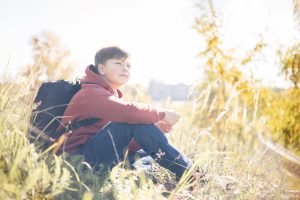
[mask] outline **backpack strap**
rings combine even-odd
[[[57,131],[53,134],[53,137],[56,138],[61,137],[59,136],[66,132],[75,130],[83,126],[88,126],[96,123],[100,121],[102,119],[98,118],[87,118],[89,119],[84,119],[79,121],[73,122],[69,124],[65,127]]]
[[[87,119],[86,119],[71,123],[67,126],[54,133],[55,138],[57,138],[57,139],[52,146],[54,147],[52,150],[51,154],[56,154],[59,149],[62,145],[65,140],[66,136],[65,132],[75,130],[83,126],[86,126],[94,124],[100,121],[102,119],[98,118],[89,118]]]

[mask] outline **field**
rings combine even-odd
[[[1,135],[0,142],[0,199],[7,199],[144,199],[293,199],[290,190],[299,189],[299,183],[297,178],[289,178],[283,169],[281,158],[271,152],[266,146],[259,143],[257,137],[258,132],[264,133],[264,121],[256,114],[258,110],[247,111],[245,107],[234,103],[238,96],[226,99],[230,108],[218,113],[217,117],[212,119],[203,118],[207,115],[206,109],[213,110],[212,105],[205,101],[205,93],[200,93],[199,98],[192,101],[178,103],[170,101],[161,102],[156,104],[177,110],[182,116],[180,121],[168,135],[170,142],[190,158],[194,163],[192,169],[177,183],[173,175],[154,163],[151,171],[146,173],[142,170],[128,170],[125,163],[121,163],[109,173],[103,173],[95,172],[82,158],[67,155],[57,156],[52,156],[46,152],[38,152],[33,145],[28,143],[26,136],[33,98],[36,91],[31,89],[29,82],[20,84],[2,84],[0,91],[1,98],[0,103],[0,131]],[[206,174],[205,184],[199,180],[190,181],[189,177],[193,175],[195,167],[200,167]],[[200,123],[208,125],[200,128],[197,122],[206,119]]]

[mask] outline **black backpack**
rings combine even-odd
[[[81,85],[78,80],[74,83],[69,82],[62,80],[42,83],[35,98],[34,103],[38,106],[32,110],[32,114],[30,120],[29,141],[37,144],[44,149],[59,138],[63,133],[77,129],[82,126],[87,126],[93,124],[101,120],[98,118],[90,118],[68,124],[67,126],[57,131],[56,131],[60,124],[61,126],[61,121],[64,111],[74,95],[81,89]]]

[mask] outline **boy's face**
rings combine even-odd
[[[113,89],[117,89],[128,81],[130,77],[130,64],[128,60],[126,59],[120,59],[115,58],[107,60],[105,64],[98,64],[98,69],[101,75],[103,75],[105,79]]]

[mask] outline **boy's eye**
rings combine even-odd
[[[115,64],[120,65],[124,66],[123,65],[123,63],[121,62],[115,62]],[[128,67],[126,68],[131,68],[131,65],[129,64],[125,65]]]

